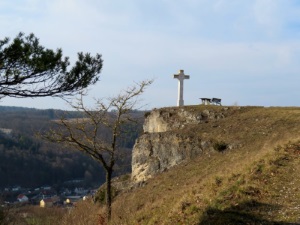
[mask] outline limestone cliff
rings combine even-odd
[[[143,128],[145,133],[165,132],[167,131],[179,129],[183,128],[187,125],[198,124],[210,121],[218,120],[225,117],[224,112],[228,110],[228,108],[224,108],[220,111],[221,110],[216,111],[211,109],[206,109],[199,111],[194,108],[183,107],[178,108],[171,108],[155,109],[149,113],[144,116],[146,116]]]
[[[132,164],[132,180],[136,182],[144,181],[151,177],[155,174],[163,171],[188,159],[192,159],[201,154],[211,154],[214,149],[213,145],[215,144],[211,138],[205,138],[205,135],[199,135],[198,131],[193,132],[193,127],[198,127],[202,124],[211,123],[212,126],[216,126],[214,122],[218,121],[226,117],[231,110],[225,107],[208,107],[199,109],[194,107],[179,107],[171,108],[156,109],[146,114],[143,128],[145,133],[137,140],[133,149]]]

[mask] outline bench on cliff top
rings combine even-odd
[[[211,105],[209,104],[220,105],[221,107],[221,99],[219,98],[211,98],[213,99],[209,98],[199,98],[202,100],[202,104],[205,105]]]

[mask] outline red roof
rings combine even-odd
[[[23,197],[27,197],[23,194],[19,194],[17,198],[20,199],[25,198]]]

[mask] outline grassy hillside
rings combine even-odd
[[[188,126],[178,132],[189,133],[214,142],[214,150],[208,151],[199,157],[189,162],[185,162],[162,173],[147,181],[143,186],[120,193],[115,199],[113,205],[113,215],[112,224],[194,224],[203,225],[211,224],[215,225],[222,224],[300,224],[300,108],[279,108],[273,107],[269,108],[257,107],[227,107],[227,117],[217,121]],[[202,110],[206,108],[210,110],[224,110],[224,107],[212,106],[192,106],[185,109],[190,110]]]

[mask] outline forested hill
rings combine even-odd
[[[44,185],[58,185],[62,184],[66,181],[74,179],[84,179],[89,186],[99,184],[105,180],[104,173],[100,165],[89,157],[80,152],[63,149],[60,145],[43,141],[36,136],[36,133],[42,131],[49,129],[52,120],[57,119],[66,112],[51,109],[45,110],[41,110],[29,108],[0,106],[0,188],[14,186],[18,185],[24,187],[36,187]],[[122,157],[117,164],[116,169],[116,175],[125,173],[130,171],[131,167],[131,151],[136,138],[142,130],[142,120],[141,123],[133,124],[127,138],[122,141],[122,153]],[[83,117],[79,112],[73,112],[67,111],[69,118]],[[138,110],[135,115],[142,118],[144,113]]]

